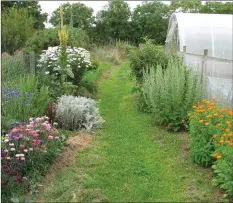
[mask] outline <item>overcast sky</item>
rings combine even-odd
[[[84,4],[89,7],[93,8],[94,12],[94,15],[103,8],[103,6],[107,5],[108,3],[108,1],[39,1],[39,3],[41,6],[43,12],[47,12],[49,14],[48,19],[51,17],[51,13],[62,4],[67,2],[74,3],[80,2]],[[129,5],[131,9],[133,9],[138,5],[142,3],[142,1],[126,1]],[[46,27],[51,27],[51,25],[50,23],[46,23]]]

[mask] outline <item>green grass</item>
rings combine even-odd
[[[91,70],[86,72],[84,75],[82,80],[90,83],[97,83],[97,81],[102,74],[108,70],[111,65],[109,62],[102,62],[98,65],[100,66],[95,70]]]
[[[95,201],[116,202],[181,202],[204,201],[217,202],[219,197],[218,192],[211,184],[211,173],[209,169],[202,168],[192,163],[186,154],[187,142],[187,135],[169,133],[153,125],[150,115],[142,114],[136,111],[136,107],[137,95],[132,93],[132,87],[135,81],[129,79],[129,64],[125,63],[115,68],[109,79],[100,83],[100,91],[101,101],[99,105],[101,113],[106,122],[103,129],[98,132],[95,142],[87,149],[77,154],[77,162],[78,170],[69,168],[57,175],[51,186],[44,193],[39,195],[41,199],[47,202]]]

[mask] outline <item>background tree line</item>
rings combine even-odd
[[[179,1],[173,2],[169,5],[159,2],[144,2],[131,11],[128,3],[121,0],[116,1],[109,1],[108,5],[98,12],[96,16],[93,15],[93,9],[79,2],[73,4],[67,3],[63,4],[64,12],[64,24],[74,29],[82,30],[87,36],[89,43],[101,44],[108,43],[112,41],[120,40],[127,41],[135,45],[143,42],[145,38],[149,38],[156,44],[162,45],[165,41],[169,18],[173,12],[186,12],[203,13],[226,14],[233,14],[233,2],[228,2],[224,3],[220,2],[207,2],[203,4],[199,1]],[[26,42],[30,35],[34,33],[33,37],[41,35],[41,30],[46,30],[47,35],[50,33],[49,29],[44,29],[44,24],[47,20],[47,14],[42,12],[38,2],[29,2],[17,1],[5,2],[3,1],[1,6],[2,12],[2,41],[7,42],[2,44],[2,51],[8,51],[9,47],[14,47],[10,52],[22,47]],[[55,9],[49,21],[53,26],[58,27],[59,25],[59,9]],[[49,36],[43,37],[49,40]],[[13,13],[12,8],[16,10]],[[22,12],[23,8],[27,10]],[[22,17],[18,19],[17,15]],[[18,44],[14,42],[18,40]],[[9,25],[12,26],[9,30]],[[13,24],[18,24],[14,26]]]

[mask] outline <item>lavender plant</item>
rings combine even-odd
[[[58,99],[58,103],[56,107],[56,119],[61,128],[72,130],[77,130],[91,132],[91,131],[95,131],[96,129],[101,127],[104,121],[100,115],[99,112],[98,108],[96,107],[96,103],[93,99],[89,99],[84,97],[76,97],[69,95],[63,95]]]

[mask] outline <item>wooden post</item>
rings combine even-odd
[[[183,46],[183,52],[186,53],[186,46]]]
[[[206,75],[206,64],[208,53],[208,49],[204,49],[204,54],[202,62],[201,73],[201,84],[203,87],[203,79]]]
[[[36,61],[35,63],[36,59],[35,61],[35,52],[30,52],[30,56],[29,54],[30,60],[30,72],[31,74],[35,74]]]

